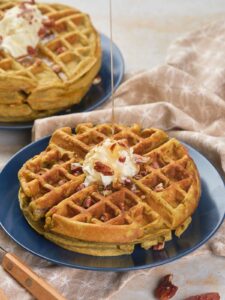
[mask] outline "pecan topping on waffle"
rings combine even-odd
[[[108,166],[99,161],[98,161],[96,162],[95,163],[94,168],[97,172],[101,173],[105,176],[112,176],[114,173],[112,169]]]
[[[119,162],[124,163],[126,161],[126,157],[120,156],[122,157],[119,157],[118,161],[119,159]]]
[[[154,187],[154,191],[159,192],[163,191],[164,190],[164,186],[162,182],[158,184]]]
[[[139,164],[144,164],[149,162],[150,158],[149,157],[145,157],[137,154],[134,154],[135,160],[136,163]]]
[[[95,202],[89,195],[83,202],[83,206],[84,208],[88,208],[94,204]]]

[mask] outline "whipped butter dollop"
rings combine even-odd
[[[14,6],[14,7],[6,11],[3,17],[0,22],[0,34],[1,44],[0,48],[6,51],[16,58],[22,56],[27,55],[29,51],[29,46],[31,49],[35,49],[40,40],[39,32],[43,25],[43,21],[46,21],[48,18],[43,15],[36,5],[26,3],[22,3],[22,4]]]
[[[107,139],[106,140],[92,148],[85,157],[82,168],[86,178],[84,183],[86,187],[93,182],[97,182],[106,186],[110,185],[110,184],[115,182],[119,182],[123,183],[128,177],[133,177],[138,173],[140,169],[138,165],[135,160],[135,154],[133,154],[133,149],[127,146],[126,142]]]

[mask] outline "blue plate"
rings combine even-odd
[[[101,33],[102,56],[102,65],[99,74],[102,80],[98,85],[92,85],[88,93],[87,93],[79,104],[73,106],[69,109],[62,111],[55,115],[63,115],[77,112],[81,112],[90,111],[96,108],[108,100],[111,94],[111,78],[110,55],[110,39]],[[123,79],[124,71],[124,62],[123,57],[118,47],[113,43],[113,50],[114,72],[114,84],[115,90],[119,85]],[[18,123],[14,122],[6,123],[8,122],[0,122],[0,129],[15,130],[22,130],[32,128],[34,122],[22,122]]]
[[[211,163],[202,155],[190,146],[186,145],[200,172],[202,188],[202,193],[199,206],[193,216],[193,220],[190,226],[180,239],[174,237],[171,241],[166,243],[165,249],[161,251],[145,250],[137,246],[133,254],[115,257],[95,257],[76,253],[63,249],[47,240],[33,230],[28,224],[20,211],[17,193],[19,188],[19,183],[17,177],[17,173],[25,161],[44,150],[48,144],[49,136],[25,147],[12,157],[0,174],[0,218],[1,226],[12,239],[30,252],[54,263],[60,264],[75,268],[90,270],[113,271],[125,271],[148,268],[163,264],[170,262],[190,253],[202,245],[212,236],[222,223],[225,211],[225,204],[224,197],[225,191],[223,181],[218,173]]]

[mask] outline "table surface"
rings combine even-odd
[[[122,52],[125,60],[125,73],[130,75],[143,70],[150,69],[165,62],[166,53],[170,43],[183,34],[211,21],[224,18],[225,8],[225,0],[191,0],[187,1],[173,0],[113,0],[113,36],[114,42],[118,45]],[[200,292],[219,291],[221,295],[225,295],[225,287],[223,283],[225,282],[225,259],[217,257],[209,259],[206,257],[197,258],[192,258],[180,260],[166,266],[157,268],[156,272],[164,274],[172,272],[175,274],[175,279],[180,286],[186,286],[185,290],[189,289],[191,294]],[[80,9],[89,13],[97,29],[101,32],[109,36],[109,18],[108,1],[104,0],[64,0],[63,3],[77,6]],[[0,133],[0,170],[13,154],[31,141],[31,134],[30,130],[20,131],[1,130]],[[131,280],[119,293],[112,297],[113,300],[132,299],[153,299],[152,290],[156,283],[154,278],[158,276],[139,275],[139,280]],[[175,300],[185,296],[185,292],[181,291],[179,295],[173,299]],[[185,269],[185,277],[180,271]],[[49,0],[45,2],[56,2]]]

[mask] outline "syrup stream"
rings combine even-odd
[[[113,42],[112,25],[112,0],[109,0],[109,12],[110,30],[110,55],[111,73],[111,93],[112,111],[112,115],[111,119],[112,125],[112,135],[114,135],[115,119],[114,101],[114,70],[113,53]]]

